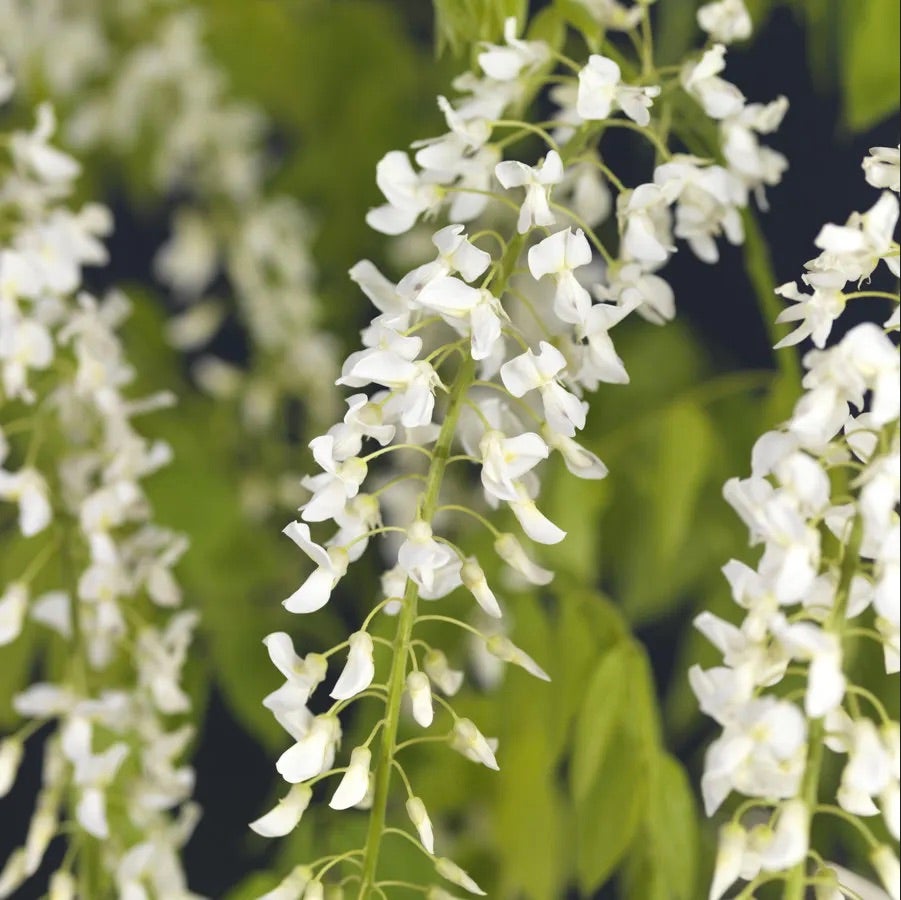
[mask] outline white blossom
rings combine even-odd
[[[594,54],[589,57],[587,65],[579,71],[579,82],[577,108],[579,116],[586,120],[602,120],[607,118],[614,109],[620,109],[631,119],[641,126],[647,126],[651,120],[649,110],[655,97],[659,96],[661,90],[659,86],[636,87],[621,83],[621,69],[615,61],[600,55]]]
[[[495,171],[496,177],[505,189],[523,186],[526,190],[525,199],[520,210],[517,226],[518,233],[526,233],[533,225],[542,226],[553,225],[557,220],[550,208],[549,193],[552,186],[561,182],[563,178],[563,163],[558,153],[551,149],[538,167],[531,167],[517,161],[506,161],[497,164]]]

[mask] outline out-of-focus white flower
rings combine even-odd
[[[753,23],[743,0],[719,0],[700,7],[697,13],[697,20],[700,27],[710,35],[711,39],[721,44],[728,44],[738,41],[746,40],[752,33]]]

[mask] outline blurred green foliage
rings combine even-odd
[[[547,513],[570,533],[552,557],[559,575],[549,592],[506,593],[516,642],[538,658],[554,679],[548,687],[513,669],[495,692],[470,689],[459,709],[501,740],[502,770],[495,776],[447,750],[412,751],[408,771],[435,820],[440,841],[495,897],[549,900],[575,888],[583,898],[615,879],[624,898],[693,900],[711,859],[690,776],[675,755],[695,745],[704,728],[684,676],[690,660],[704,662],[710,650],[689,624],[699,608],[728,612],[728,594],[718,567],[745,549],[746,533],[719,494],[725,479],[746,472],[753,439],[785,414],[798,373],[789,353],[783,372],[723,372],[690,328],[678,321],[664,328],[634,323],[616,335],[632,384],[603,389],[584,437],[613,473],[605,482],[581,482],[557,467],[546,480]],[[251,98],[272,116],[284,159],[273,175],[273,188],[298,197],[314,213],[317,229],[315,256],[329,324],[348,348],[355,342],[362,300],[344,273],[360,257],[386,258],[385,244],[364,223],[365,211],[379,200],[373,177],[375,162],[387,151],[442,130],[434,99],[476,41],[498,39],[506,16],[525,17],[526,0],[434,0],[437,46],[452,51],[435,62],[431,48],[408,31],[403,4],[381,0],[291,0],[246,3],[206,0],[211,45],[238,95]],[[259,641],[270,631],[291,630],[301,652],[333,644],[373,598],[372,572],[357,574],[337,604],[299,622],[279,605],[307,573],[305,562],[279,531],[291,510],[250,525],[237,498],[243,436],[234,410],[199,395],[182,375],[180,362],[163,341],[160,299],[144,288],[127,286],[136,308],[125,335],[143,390],[174,389],[179,406],[145,419],[146,432],[170,440],[178,463],[151,480],[159,520],[189,534],[192,547],[179,569],[188,600],[203,612],[199,649],[192,657],[198,696],[209,675],[237,723],[275,754],[285,746],[284,734],[259,702],[279,682]],[[822,88],[840,93],[847,128],[862,131],[898,109],[898,0],[869,0],[865,4],[790,0],[807,27],[810,67]],[[313,807],[300,828],[273,851],[283,873],[298,861],[348,844],[364,818],[344,813],[338,834],[330,812]],[[696,38],[695,1],[658,3],[660,58],[675,61]],[[11,722],[10,697],[32,676],[33,644],[23,640],[4,649],[0,685],[0,726]],[[429,865],[401,841],[385,844],[385,869],[416,879]],[[665,624],[673,662],[657,673],[635,631]],[[559,32],[564,20],[592,30],[583,6],[573,0],[556,0],[537,28]],[[1,535],[0,585],[13,576],[35,549],[11,538],[8,527]],[[747,262],[760,297],[774,286],[764,252],[753,231]],[[229,900],[254,897],[278,879],[258,871],[229,893]],[[128,182],[139,168],[115,175],[97,166],[88,181]],[[288,449],[291,468],[305,468],[305,435]],[[248,858],[263,858],[263,840],[247,835]],[[752,3],[758,23],[774,9],[773,0]],[[461,642],[452,663],[462,665],[468,654]]]

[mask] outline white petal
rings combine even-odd
[[[486,649],[494,656],[504,661],[520,666],[535,677],[545,681],[551,681],[550,676],[539,666],[535,660],[515,645],[505,635],[493,635],[486,642]]]
[[[349,699],[367,688],[372,682],[375,673],[373,652],[374,648],[371,636],[366,632],[360,631],[351,635],[349,639],[350,646],[347,663],[330,695],[332,698],[340,700]]]
[[[455,720],[453,732],[452,746],[468,758],[480,763],[493,770],[499,770],[495,756],[488,742],[471,720],[466,718]]]
[[[30,615],[33,620],[42,624],[66,638],[72,637],[71,599],[65,591],[49,591],[36,598],[30,610]]]
[[[312,871],[308,866],[302,865],[294,868],[289,875],[278,884],[275,888],[258,898],[258,900],[302,900],[303,894],[312,877]]]
[[[107,823],[105,797],[103,791],[94,787],[87,787],[83,791],[76,808],[76,816],[79,822],[86,831],[95,837],[106,839],[109,835],[109,828]]]
[[[476,895],[485,896],[485,892],[479,886],[467,873],[449,859],[441,858],[436,861],[436,870],[442,877],[455,884]]]
[[[0,741],[0,799],[8,793],[15,781],[18,770],[24,751],[24,745],[19,739],[12,737]]]
[[[838,653],[826,653],[814,657],[811,661],[808,673],[808,685],[805,700],[805,709],[810,718],[820,718],[840,705],[845,693],[846,679],[842,671],[841,658]]]
[[[470,558],[465,561],[461,571],[461,578],[465,586],[470,590],[480,607],[489,615],[495,618],[502,618],[502,612],[495,596],[487,582],[484,572],[475,558]]]
[[[258,834],[264,837],[283,837],[295,829],[312,798],[312,790],[307,784],[301,783],[293,786],[285,797],[280,800],[277,806],[261,817],[250,823],[249,827]]]
[[[566,268],[566,251],[567,235],[570,230],[566,229],[551,235],[529,249],[528,256],[528,265],[533,278],[540,280],[543,276],[559,272]]]
[[[495,168],[495,175],[497,179],[505,189],[525,185],[531,176],[531,168],[520,162],[516,161],[505,161],[497,164]]]
[[[334,743],[340,738],[340,726],[334,717],[321,716],[316,718],[305,736],[280,756],[276,764],[276,769],[287,782],[294,784],[308,780],[320,774],[330,765],[334,750]]]
[[[34,472],[34,478],[22,492],[19,501],[19,521],[22,534],[26,537],[32,536],[43,530],[50,523],[52,516],[52,510],[46,492],[46,487],[42,478]]]
[[[539,586],[548,584],[554,578],[554,573],[539,566],[530,559],[513,533],[504,533],[497,538],[494,546],[497,553],[509,566],[522,575],[531,583]]]
[[[327,551],[312,540],[309,526],[302,522],[293,521],[284,527],[283,533],[287,536],[310,557],[318,567],[329,567],[329,559]]]
[[[506,389],[515,397],[520,398],[530,391],[538,387],[542,382],[541,376],[535,364],[535,358],[531,351],[527,351],[505,363],[500,370],[501,378]]]
[[[417,210],[405,210],[388,204],[369,210],[365,218],[368,225],[375,230],[383,234],[394,236],[402,234],[410,230],[418,218]]]
[[[266,647],[271,661],[282,674],[289,679],[295,674],[296,668],[301,662],[300,658],[295,652],[293,642],[289,635],[283,632],[278,632],[267,635],[262,641]]]
[[[283,602],[283,606],[290,612],[298,614],[305,614],[317,611],[324,607],[328,602],[334,585],[335,578],[331,572],[322,568],[317,568],[293,594]]]
[[[416,829],[423,846],[430,854],[434,854],[434,838],[432,825],[424,804],[420,798],[411,796],[406,802],[406,810],[411,821]]]
[[[898,857],[890,846],[882,845],[870,854],[870,860],[885,888],[892,900],[901,900],[901,868]]]
[[[554,150],[550,150],[538,169],[537,176],[537,180],[544,185],[551,185],[560,183],[564,175],[564,169],[561,156]]]
[[[709,894],[709,900],[719,900],[723,895],[738,879],[741,873],[747,839],[746,830],[736,823],[731,823],[723,826],[720,830],[715,870]]]
[[[439,650],[432,649],[427,652],[423,662],[424,669],[432,682],[446,695],[452,696],[458,692],[462,684],[464,676],[462,671],[451,669],[444,653]]]
[[[781,810],[770,842],[759,851],[761,867],[764,871],[786,871],[800,863],[806,858],[809,844],[809,812],[803,800],[793,799],[785,803]]]
[[[4,593],[0,598],[0,647],[11,643],[17,639],[21,632],[28,606],[28,591],[24,584],[14,583],[9,585]]]
[[[371,762],[371,751],[367,748],[359,747],[352,750],[350,764],[328,806],[336,810],[342,810],[350,808],[362,802],[366,795],[369,784],[369,769]]]
[[[481,292],[476,288],[470,286],[453,276],[444,276],[433,280],[423,288],[416,298],[416,302],[423,307],[439,312],[452,315],[459,315],[472,309],[481,302]]]
[[[558,543],[565,538],[566,533],[547,518],[527,495],[523,495],[520,500],[509,503],[511,509],[528,537],[537,542],[550,545]]]
[[[407,677],[406,687],[410,698],[413,716],[416,722],[423,728],[428,728],[432,723],[434,716],[430,683],[427,675],[419,671],[411,671]]]

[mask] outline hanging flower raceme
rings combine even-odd
[[[13,72],[32,93],[48,91],[61,111],[61,132],[78,154],[99,153],[121,160],[165,206],[176,202],[169,235],[152,263],[157,281],[169,290],[179,311],[166,325],[171,345],[194,356],[191,373],[202,390],[236,407],[235,419],[254,436],[274,432],[281,406],[293,397],[317,396],[308,413],[321,424],[335,412],[324,403],[338,367],[333,339],[319,328],[315,269],[308,251],[313,231],[305,210],[290,196],[273,194],[266,181],[273,163],[265,146],[271,126],[260,108],[231,96],[229,81],[207,46],[205,13],[192,0],[150,0],[138,4],[85,0],[54,6],[53,16],[30,0],[11,0],[0,7],[0,52],[9,55]],[[240,369],[207,350],[231,313],[248,333],[249,365]],[[246,512],[258,518],[280,504],[280,486],[257,466],[244,480],[243,500]],[[38,333],[21,332],[19,339],[28,343],[29,366],[38,367],[46,348]],[[50,167],[55,160],[46,153],[40,164]],[[226,298],[217,284],[217,280],[229,285]]]
[[[0,868],[0,897],[11,897],[40,868],[50,843],[65,839],[70,849],[52,880],[50,896],[73,897],[76,881],[86,896],[189,897],[178,856],[196,821],[192,769],[181,761],[193,733],[189,726],[173,727],[171,718],[190,710],[180,677],[197,618],[193,612],[170,612],[182,600],[172,569],[185,549],[186,540],[156,524],[141,482],[171,459],[168,445],[143,438],[132,422],[136,416],[172,402],[166,394],[132,400],[125,392],[135,376],[116,331],[128,313],[128,301],[115,291],[100,300],[79,291],[82,267],[106,261],[102,238],[111,228],[109,212],[93,204],[74,212],[65,202],[79,169],[75,161],[51,145],[55,121],[50,106],[42,106],[34,130],[3,135],[0,163],[0,220],[4,224],[0,263],[0,514],[20,536],[24,566],[14,581],[0,586],[0,661],[9,646],[26,638],[49,648],[31,664],[44,677],[12,698],[22,726],[0,740],[0,798],[10,791],[31,737],[39,730],[45,735],[42,785],[24,843]]]
[[[549,678],[539,663],[501,632],[422,612],[423,602],[442,600],[461,588],[494,621],[503,617],[504,605],[486,573],[506,568],[535,585],[548,584],[554,574],[534,562],[517,531],[539,546],[563,541],[565,533],[542,512],[541,468],[556,451],[576,477],[598,479],[608,474],[603,462],[577,442],[588,412],[587,393],[603,383],[622,384],[629,379],[609,332],[632,311],[661,324],[674,316],[673,292],[656,272],[684,238],[702,260],[715,260],[719,236],[737,244],[743,239],[738,211],[748,202],[748,184],[732,168],[670,153],[657,118],[663,83],[681,91],[678,76],[657,76],[646,38],[643,65],[617,64],[599,54],[554,76],[559,126],[552,135],[532,123],[504,120],[508,110],[526,108],[556,65],[554,53],[542,41],[522,40],[510,19],[503,45],[484,45],[478,68],[455,81],[460,97],[439,100],[450,132],[417,145],[414,157],[393,150],[377,166],[377,182],[387,202],[369,213],[369,225],[392,236],[447,213],[451,222],[433,226],[432,241],[439,254],[393,283],[366,260],[353,267],[351,276],[377,308],[362,336],[363,347],[346,359],[338,383],[356,390],[344,419],[309,444],[319,471],[303,480],[311,496],[286,532],[317,567],[285,605],[291,612],[311,612],[328,602],[348,569],[372,539],[386,553],[383,593],[348,640],[317,657],[316,677],[282,634],[266,639],[276,664],[289,682],[264,701],[294,741],[276,764],[286,782],[313,786],[329,779],[333,807],[368,809],[367,843],[293,871],[269,897],[318,897],[328,873],[341,873],[362,899],[380,891],[378,865],[395,768],[401,772],[414,842],[432,857],[436,842],[425,804],[404,770],[402,750],[417,739],[399,743],[403,704],[408,703],[414,723],[473,762],[494,770],[503,764],[503,749],[445,699],[459,691],[464,676],[425,638],[427,626],[442,622],[467,630],[494,662],[511,663],[540,679]],[[650,182],[628,189],[604,163],[602,140],[609,130],[625,124],[646,138],[659,156]],[[604,217],[576,209],[592,192],[571,185],[592,179],[597,198],[616,188],[619,244],[616,256],[587,225]],[[341,745],[343,712],[362,698],[384,708],[367,737],[348,753]],[[252,827],[263,834],[296,824],[310,797],[292,791]],[[310,695],[326,677],[320,664],[347,649],[347,659],[323,711],[313,714]],[[483,496],[449,497],[449,467],[472,466],[479,472]],[[459,544],[472,526],[490,531],[498,559],[490,561],[465,552]],[[547,144],[538,159],[500,159],[503,150],[536,133]],[[483,891],[450,860],[434,857],[435,873],[473,894]],[[388,614],[396,617],[393,643],[377,633]],[[627,30],[638,27],[649,13],[638,6]],[[738,90],[731,116],[748,112]],[[428,897],[448,896],[441,887],[431,887]],[[484,214],[488,227],[470,223]],[[516,531],[502,531],[504,516]]]
[[[691,682],[701,706],[724,730],[708,750],[702,787],[707,812],[712,815],[733,791],[748,798],[721,831],[719,855],[710,898],[718,900],[740,879],[750,882],[742,897],[764,882],[782,880],[786,899],[802,900],[809,885],[832,885],[831,897],[854,896],[855,883],[830,868],[811,846],[811,823],[817,815],[850,820],[868,842],[874,871],[893,900],[899,898],[898,868],[901,738],[898,722],[873,693],[853,681],[853,657],[876,654],[887,679],[899,673],[899,500],[901,496],[901,435],[899,429],[898,295],[859,284],[885,265],[893,277],[898,276],[898,197],[886,190],[867,214],[854,213],[845,226],[826,225],[815,240],[822,253],[808,264],[803,280],[813,293],[806,294],[790,283],[777,292],[795,303],[779,319],[801,324],[781,345],[812,338],[815,348],[804,355],[804,392],[785,425],[762,436],[753,447],[750,478],[729,480],[723,493],[749,528],[752,543],[764,549],[755,568],[734,560],[724,568],[735,601],[746,613],[739,627],[705,612],[694,623],[723,655],[723,665],[709,670],[691,669]],[[884,326],[873,323],[858,324],[831,346],[825,346],[834,322],[849,301],[893,304]],[[863,164],[869,183],[898,190],[897,153],[877,147]],[[820,776],[827,755],[838,755],[843,771],[836,796],[825,798]]]

